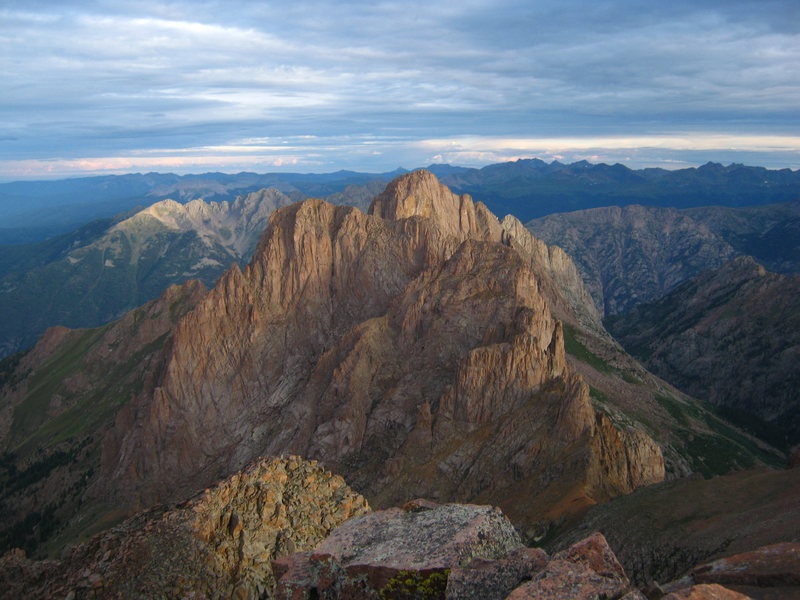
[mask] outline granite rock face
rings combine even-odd
[[[524,489],[550,489],[550,509],[568,496],[586,496],[596,501],[663,478],[663,460],[658,446],[643,434],[634,437],[597,425],[585,385],[565,364],[562,324],[553,317],[545,291],[558,289],[547,272],[534,271],[532,256],[515,248],[510,235],[484,206],[450,192],[428,172],[416,172],[394,180],[374,202],[370,214],[311,200],[275,212],[250,265],[243,272],[234,267],[175,330],[175,340],[156,382],[122,410],[105,448],[103,494],[137,498],[144,506],[192,486],[204,485],[216,469],[229,470],[256,455],[289,451],[324,460],[380,505],[398,504],[413,496],[466,500],[511,498]],[[636,467],[602,470],[621,455]]]
[[[183,598],[223,598],[252,599],[269,597],[275,584],[270,562],[278,556],[313,547],[335,527],[347,519],[368,512],[369,508],[364,498],[350,490],[341,477],[333,475],[314,463],[294,457],[261,460],[177,507],[157,507],[137,515],[84,543],[69,549],[60,561],[30,561],[19,551],[13,551],[0,558],[0,585],[14,598]]]

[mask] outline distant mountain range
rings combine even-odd
[[[679,210],[668,208],[633,205],[622,207],[614,206],[551,215],[530,221],[526,225],[533,234],[547,243],[560,246],[576,261],[586,285],[600,310],[607,315],[624,313],[640,303],[657,299],[684,281],[706,270],[719,267],[736,256],[751,255],[770,270],[785,273],[800,272],[800,199],[790,202],[761,206],[737,208],[714,206]]]
[[[784,202],[800,199],[800,171],[787,169],[777,170],[734,164],[726,166],[716,163],[708,163],[700,167],[675,170],[652,168],[633,170],[621,165],[592,164],[584,160],[567,165],[556,161],[549,164],[537,159],[526,159],[496,164],[479,169],[453,169],[445,165],[441,180],[456,191],[466,193],[483,202],[496,214],[512,214],[524,221],[550,214],[604,206],[634,204],[681,208],[712,205],[739,207]],[[428,167],[438,175],[437,166]]]
[[[526,159],[495,164],[478,169],[444,165],[426,167],[456,192],[470,194],[499,215],[511,214],[524,221],[550,214],[604,206],[633,204],[682,208],[711,205],[740,207],[790,201],[800,198],[800,171],[768,169],[737,164],[727,165],[709,163],[700,167],[670,171],[656,168],[633,170],[621,165],[593,164],[583,161],[571,164]],[[153,173],[93,177],[52,181],[23,181],[0,184],[0,244],[32,242],[75,229],[91,220],[107,217],[168,198],[181,202],[201,198],[212,201],[233,200],[238,195],[269,187],[280,190],[295,200],[311,197],[320,197],[342,192],[349,186],[388,181],[406,170],[378,174],[343,171],[327,174],[257,173],[183,175]]]
[[[171,200],[163,200],[126,218],[101,220],[74,232],[38,244],[0,248],[0,356],[31,346],[46,328],[55,325],[74,327],[91,327],[101,325],[119,317],[131,309],[159,296],[169,286],[194,277],[210,287],[232,263],[244,264],[250,258],[272,212],[293,202],[278,190],[263,190],[238,197],[234,202],[207,202],[195,199],[183,205]]]
[[[0,244],[30,243],[73,230],[93,220],[106,218],[132,210],[139,210],[164,199],[172,199],[182,204],[199,198],[208,201],[233,201],[236,197],[267,188],[277,189],[295,200],[311,197],[323,197],[346,191],[348,187],[387,182],[398,173],[374,174],[341,171],[328,174],[304,174],[282,173],[260,174],[243,172],[237,174],[209,173],[198,175],[179,175],[154,173],[104,176],[48,181],[23,181],[0,184]]]

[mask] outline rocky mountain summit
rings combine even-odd
[[[648,368],[688,393],[740,412],[755,414],[784,432],[791,444],[800,441],[800,409],[797,391],[800,380],[800,287],[800,277],[770,273],[750,257],[739,257],[719,269],[706,272],[690,280],[659,300],[639,306],[627,314],[607,320],[608,327],[630,352],[641,359]]]
[[[371,214],[310,199],[275,211],[250,263],[243,271],[234,265],[208,294],[199,291],[185,315],[171,299],[125,317],[132,328],[174,314],[177,324],[148,348],[115,343],[115,328],[64,335],[64,346],[52,334],[10,371],[1,404],[9,426],[3,439],[7,480],[19,481],[14,473],[33,468],[5,501],[25,494],[26,503],[7,527],[50,509],[59,539],[66,540],[86,518],[97,527],[110,518],[158,503],[175,501],[236,471],[256,457],[290,452],[324,461],[380,507],[417,497],[498,503],[519,523],[545,521],[665,477],[663,452],[642,426],[594,409],[588,387],[570,365],[564,347],[565,327],[602,330],[598,314],[586,305],[576,269],[565,255],[533,239],[515,218],[500,221],[482,205],[452,193],[426,171],[400,177],[372,202]],[[57,395],[73,406],[95,406],[92,397],[105,402],[104,382],[83,379],[78,373],[83,356],[104,356],[98,372],[135,374],[135,384],[125,388],[92,425],[36,410]],[[65,482],[82,482],[66,495],[71,501],[51,506]]]
[[[552,317],[544,291],[557,289],[545,273],[531,270],[534,258],[510,247],[509,233],[485,207],[451,193],[429,173],[419,172],[398,178],[373,203],[370,214],[317,201],[305,201],[275,213],[253,259],[244,272],[234,267],[175,330],[174,342],[153,385],[122,408],[104,446],[104,473],[97,493],[147,503],[203,484],[219,470],[232,469],[252,456],[289,451],[324,460],[380,505],[393,504],[412,495],[451,499],[510,498],[533,486],[547,491],[539,499],[551,508],[568,500],[606,497],[664,477],[660,448],[639,430],[610,427],[592,410],[587,388],[566,364],[561,324]],[[549,443],[540,443],[546,429]],[[568,301],[557,306],[568,312]]]

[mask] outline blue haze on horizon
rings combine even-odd
[[[800,168],[800,7],[798,0],[633,2],[489,0],[383,2],[299,0],[295,2],[119,0],[3,1],[0,10],[0,178],[4,180],[134,172],[278,171],[325,172],[346,169],[377,172],[442,163],[475,166],[527,157],[677,168],[717,161]]]

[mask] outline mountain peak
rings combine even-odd
[[[438,178],[428,170],[423,169],[398,177],[388,184],[384,192],[374,199],[368,213],[387,220],[400,220],[415,217],[430,218],[444,233],[461,238],[471,237],[488,241],[501,241],[501,230],[498,219],[481,203],[474,203],[469,195],[459,195],[452,193],[448,187],[439,182]]]

